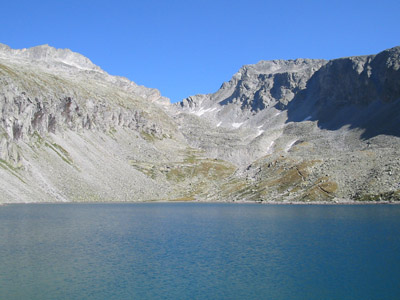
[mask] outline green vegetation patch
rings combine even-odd
[[[170,170],[167,174],[167,180],[175,182],[181,182],[195,178],[201,177],[205,178],[209,180],[217,180],[225,178],[233,173],[235,169],[231,166],[226,164],[225,162],[209,160],[197,160],[193,159],[193,163],[179,164],[171,166]]]
[[[3,64],[0,64],[0,69],[1,73],[2,73],[10,77],[18,78],[19,77],[17,73],[15,71],[8,67]]]
[[[330,200],[334,197],[334,193],[337,189],[337,184],[334,182],[326,182],[324,183],[315,185],[310,188],[305,192],[301,198],[301,200],[312,201],[326,201]]]
[[[314,167],[323,162],[319,160],[312,160],[296,161],[281,156],[273,161],[268,160],[260,161],[251,166],[249,177],[248,179],[237,180],[227,183],[222,192],[223,195],[232,196],[236,199],[244,199],[254,201],[261,201],[276,197],[289,196],[304,201],[328,200],[334,197],[338,187],[337,183],[326,177],[313,181],[310,178]]]
[[[106,133],[107,135],[111,137],[111,138],[115,140],[116,139],[115,135],[117,132],[117,131],[115,127],[110,127],[110,128]]]
[[[8,162],[2,159],[0,159],[0,167],[8,171],[14,176],[18,178],[22,183],[26,183],[18,173],[18,172],[20,168],[14,166]]]
[[[69,153],[61,146],[55,143],[53,143],[45,142],[45,146],[48,147],[54,151],[63,161],[72,166],[74,166],[74,163]]]
[[[376,202],[383,201],[387,201],[391,202],[400,201],[400,190],[396,190],[398,191],[392,191],[375,194],[357,194],[354,198],[355,201],[368,202],[372,201]]]
[[[173,162],[168,162],[156,164],[132,160],[130,161],[130,165],[150,178],[169,182],[173,190],[171,196],[170,201],[192,201],[200,197],[207,197],[212,191],[220,189],[221,184],[236,171],[236,167],[228,162],[222,160],[206,158],[201,156],[203,152],[197,149],[187,148],[182,154],[182,160]]]
[[[36,131],[32,134],[31,139],[32,141],[34,146],[37,148],[39,148],[43,145],[45,141],[43,137]]]
[[[179,197],[181,198],[175,198],[168,201],[177,202],[187,202],[196,200],[195,196],[191,195],[187,195],[189,196]]]
[[[147,176],[153,179],[155,179],[157,175],[157,171],[159,171],[163,168],[159,167],[156,166],[156,165],[144,162],[140,162],[133,160],[129,160],[131,166],[132,166],[137,170],[141,172]]]
[[[149,142],[154,142],[156,139],[157,138],[153,135],[144,131],[141,131],[140,134],[143,139]]]

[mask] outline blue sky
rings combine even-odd
[[[400,44],[400,27],[399,23],[400,1],[396,0],[299,1],[221,0],[187,1],[180,0],[158,1],[153,0],[129,1],[74,1],[23,1],[15,0],[2,3],[0,22],[0,42],[15,48],[25,48],[43,44],[48,44],[57,48],[67,48],[85,55],[110,74],[124,76],[139,84],[159,89],[163,95],[175,102],[194,94],[214,92],[244,64],[252,64],[262,60],[306,58],[322,58],[329,59],[355,55],[372,54]]]

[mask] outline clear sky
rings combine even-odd
[[[194,94],[214,92],[245,64],[252,64],[262,60],[306,58],[320,58],[329,59],[354,55],[373,54],[400,44],[400,0],[349,0],[345,1],[303,0],[248,0],[244,1],[206,0],[201,1],[179,0],[158,1],[154,0],[89,1],[81,0],[57,1],[26,1],[3,1],[0,12],[0,42],[15,48],[24,48],[45,44],[58,48],[67,48],[85,55],[110,74],[125,76],[139,84],[159,89],[163,95],[175,102]]]

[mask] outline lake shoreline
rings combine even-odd
[[[349,200],[331,201],[244,201],[196,201],[154,200],[149,200],[147,201],[78,201],[62,202],[58,201],[50,202],[46,201],[18,202],[10,202],[0,203],[0,207],[3,206],[13,205],[36,204],[38,205],[43,204],[135,204],[168,203],[181,203],[204,204],[243,204],[266,205],[300,205],[298,206],[307,205],[330,205],[334,206],[339,205],[399,205],[400,201],[353,201]]]

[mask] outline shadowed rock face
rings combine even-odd
[[[369,138],[381,134],[400,136],[399,120],[400,104],[400,47],[396,47],[375,55],[359,57],[344,58],[331,61],[315,72],[308,82],[305,90],[292,101],[288,107],[288,122],[294,121],[296,122],[304,120],[307,116],[311,116],[310,120],[318,121],[318,126],[323,129],[336,130],[348,124],[351,128],[364,128],[363,138]]]
[[[0,43],[0,177],[3,183],[0,187],[0,202],[81,201],[211,200],[216,201],[316,201],[383,200],[394,201],[400,198],[400,46],[375,55],[337,59],[331,61],[306,59],[265,61],[243,67],[214,94],[192,96],[173,106],[156,90],[137,85],[126,78],[111,76],[83,56],[66,49],[55,49],[46,45],[16,51]]]

